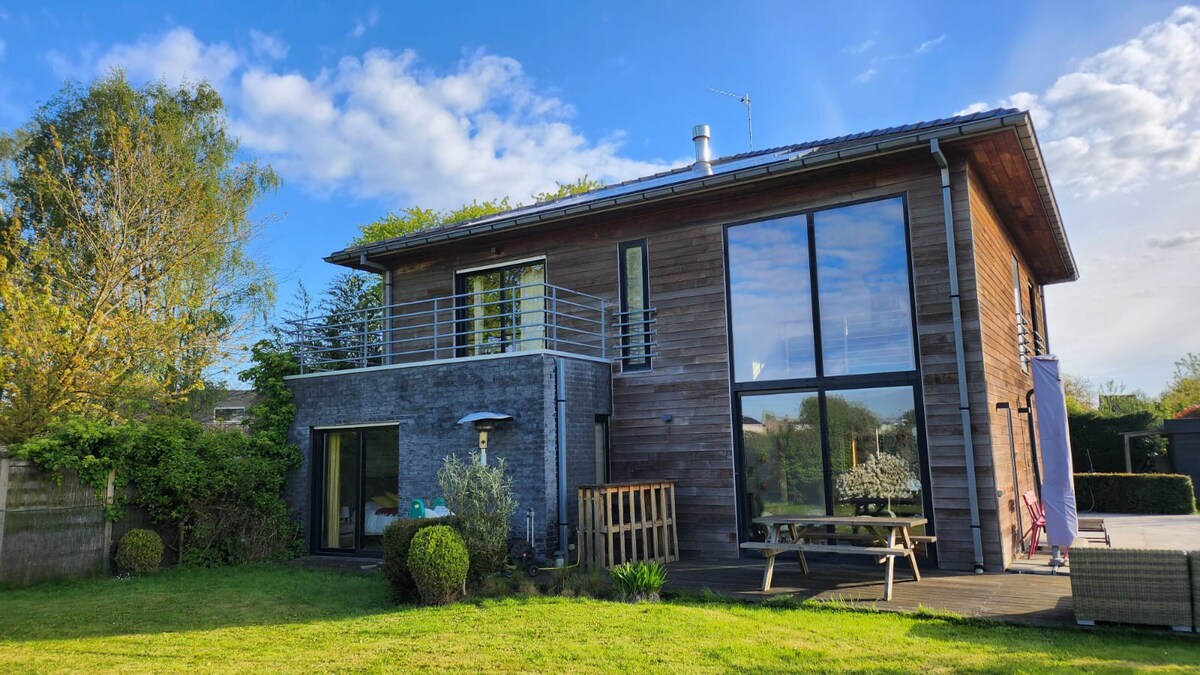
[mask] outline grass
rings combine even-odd
[[[107,579],[0,592],[0,671],[153,671],[187,669],[206,671],[486,670],[491,671],[635,671],[714,672],[720,671],[993,672],[1124,672],[1147,669],[1190,671],[1200,670],[1200,639],[1160,633],[1112,630],[1044,629],[998,625],[943,616],[911,616],[792,604],[742,605],[699,595],[653,605],[632,605],[592,600],[539,597],[467,602],[439,608],[397,607],[388,602],[385,584],[376,577],[278,567],[248,567],[216,570],[178,569],[138,579]]]

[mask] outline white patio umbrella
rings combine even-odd
[[[1054,562],[1060,560],[1059,549],[1070,546],[1078,534],[1077,512],[1073,481],[1073,469],[1064,389],[1057,357],[1052,355],[1040,355],[1032,360],[1034,389],[1036,400],[1037,425],[1042,464],[1042,502],[1045,512],[1047,542],[1051,545]]]

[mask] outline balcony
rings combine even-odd
[[[287,344],[297,358],[302,373],[336,371],[543,350],[567,353],[613,362],[642,361],[655,355],[656,310],[617,311],[603,298],[548,284],[530,284],[459,294],[287,321]]]

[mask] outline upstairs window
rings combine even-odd
[[[621,335],[620,357],[622,361],[622,370],[626,372],[651,369],[651,346],[652,328],[649,295],[647,247],[645,239],[621,243],[619,247],[620,305],[617,324]]]
[[[1014,254],[1011,258],[1013,291],[1018,354],[1023,372],[1028,372],[1031,349],[1031,342],[1030,337],[1032,328],[1024,312],[1022,301],[1022,290],[1018,260]]]
[[[456,332],[460,356],[478,356],[545,348],[545,266],[544,259],[516,264],[461,272],[457,274],[458,294],[458,326]]]

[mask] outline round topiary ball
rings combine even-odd
[[[139,574],[156,570],[161,563],[164,547],[162,539],[156,532],[145,529],[132,529],[124,534],[119,541],[116,556],[116,563],[119,573]]]
[[[447,526],[435,526],[422,529],[413,536],[409,551],[407,563],[421,598],[425,604],[438,605],[451,602],[460,596],[464,591],[469,562],[468,552],[464,541],[459,533]]]

